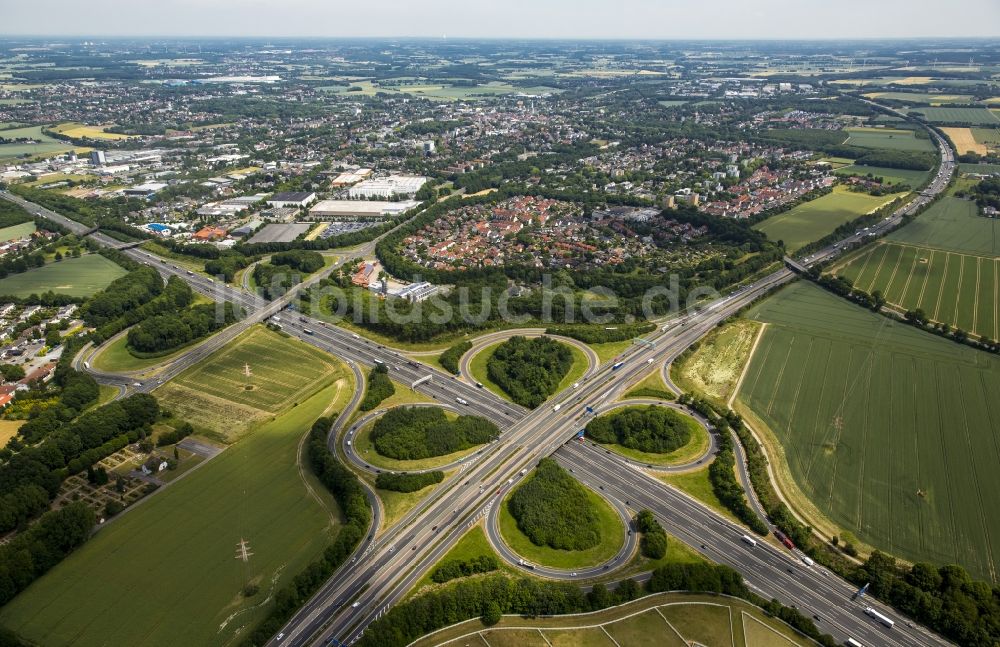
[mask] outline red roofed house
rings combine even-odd
[[[206,226],[194,234],[193,238],[203,241],[219,240],[225,237],[227,233],[227,230],[220,227]]]
[[[357,286],[361,287],[368,288],[373,281],[377,279],[379,268],[379,264],[377,261],[371,262],[362,261],[358,266],[356,271],[352,278],[352,283]]]

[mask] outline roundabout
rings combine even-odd
[[[659,456],[655,454],[633,451],[588,440],[584,434],[584,440],[612,455],[624,464],[634,468],[650,470],[662,473],[684,472],[699,468],[706,464],[716,452],[718,447],[717,430],[702,416],[689,408],[677,403],[649,398],[633,398],[608,404],[595,410],[595,418],[619,409],[630,407],[656,406],[673,409],[693,419],[698,423],[699,431],[686,445],[668,454]]]
[[[486,535],[493,548],[505,562],[521,571],[552,579],[573,581],[598,577],[623,566],[631,560],[638,545],[638,536],[632,529],[632,516],[624,503],[604,493],[599,493],[583,485],[590,500],[597,506],[602,523],[602,534],[611,532],[611,536],[602,536],[603,544],[591,549],[579,551],[560,550],[546,546],[537,546],[518,529],[516,521],[507,509],[507,502],[514,491],[513,487],[501,497],[492,498],[486,517]],[[614,530],[607,528],[613,518]],[[524,478],[518,480],[523,484]]]
[[[380,409],[367,413],[348,427],[345,433],[341,435],[341,449],[352,465],[370,474],[378,474],[384,472],[413,473],[424,473],[434,471],[448,471],[458,468],[464,468],[476,460],[489,444],[478,445],[449,455],[413,460],[400,460],[378,455],[369,438],[371,427],[377,420],[391,410],[401,408],[438,408],[457,415],[465,412],[451,405],[436,403],[415,403]],[[378,464],[371,462],[364,457],[366,448],[376,453]],[[420,466],[412,465],[420,462]]]
[[[638,537],[632,529],[632,515],[629,510],[630,501],[621,501],[597,485],[597,490],[585,485],[589,495],[614,512],[618,518],[617,527],[625,533],[624,540],[617,552],[612,556],[598,556],[592,564],[567,566],[564,556],[571,552],[536,546],[518,529],[516,521],[507,509],[507,503],[517,484],[524,482],[525,475],[520,474],[507,484],[508,490],[497,494],[491,501],[485,517],[485,530],[490,543],[503,560],[517,569],[554,579],[574,580],[596,577],[622,567],[630,561],[638,544]],[[624,469],[654,471],[658,473],[680,473],[700,468],[708,463],[717,451],[716,431],[704,417],[682,405],[672,402],[642,398],[633,398],[604,405],[594,412],[594,417],[627,407],[646,406],[662,406],[681,412],[697,422],[699,431],[686,445],[667,455],[674,457],[677,461],[658,464],[624,455],[615,449],[586,439],[568,441],[568,443],[588,442],[620,462]]]
[[[514,337],[524,337],[529,339],[541,337],[545,337],[557,341],[582,353],[586,361],[586,369],[575,379],[580,380],[588,378],[599,368],[600,362],[598,355],[592,348],[585,343],[565,336],[546,334],[545,329],[539,328],[505,330],[484,335],[472,340],[472,347],[462,355],[459,364],[460,378],[468,383],[478,386],[484,383],[474,375],[473,360],[482,353]],[[490,384],[490,390],[507,399],[511,398],[501,389]],[[573,375],[572,367],[567,375]]]

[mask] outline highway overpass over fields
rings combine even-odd
[[[666,365],[727,317],[795,277],[785,266],[753,284],[677,318],[646,338],[653,343],[633,346],[622,353],[620,369],[605,365],[580,381],[579,387],[556,395],[549,403],[529,412],[489,392],[436,369],[405,358],[400,351],[361,338],[338,327],[297,312],[281,316],[284,331],[349,362],[359,377],[359,365],[389,364],[394,378],[405,383],[432,376],[416,388],[441,403],[469,402],[461,407],[496,422],[503,432],[499,440],[474,457],[458,475],[442,484],[399,522],[376,537],[379,504],[375,501],[376,525],[352,559],[335,573],[270,643],[276,645],[323,644],[333,638],[349,643],[404,595],[491,505],[497,505],[521,470],[530,468],[542,457],[553,455],[585,484],[601,484],[633,509],[650,508],[669,532],[713,560],[737,569],[757,592],[819,617],[818,626],[841,641],[851,637],[870,645],[908,646],[948,644],[883,605],[867,602],[898,622],[889,631],[864,614],[862,607],[850,601],[851,586],[823,568],[804,566],[797,554],[773,548],[760,541],[754,548],[740,540],[743,530],[704,506],[604,453],[570,440],[585,423],[585,406],[598,407],[614,401],[630,385]],[[137,248],[122,251],[139,262],[147,262],[165,276],[178,275],[211,299],[230,301],[244,309],[246,317],[178,358],[158,378],[166,381],[208,355],[250,326],[272,316],[287,306],[301,285],[273,302],[183,269]],[[954,155],[947,143],[934,132],[941,154],[941,167],[926,191],[867,232],[858,232],[797,262],[802,268],[833,258],[849,244],[884,232],[945,189],[954,169]],[[84,226],[6,193],[1,195],[72,229]],[[120,248],[121,243],[98,231],[89,235],[101,244]],[[159,380],[143,383],[137,390],[148,391],[158,386]],[[328,268],[306,282],[312,284],[333,268]],[[335,430],[343,429],[346,410]]]

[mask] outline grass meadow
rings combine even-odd
[[[29,236],[36,231],[37,227],[33,221],[29,221],[7,227],[0,228],[0,241],[14,241],[22,239]]]
[[[317,390],[330,383],[340,372],[339,363],[333,358],[317,351],[303,342],[269,330],[262,326],[255,326],[209,358],[188,369],[155,393],[163,405],[185,419],[196,421],[221,435],[220,441],[230,442],[239,437],[253,424],[273,416],[282,410],[302,403]],[[244,375],[248,366],[251,373],[250,379]]]
[[[974,126],[991,126],[1000,125],[1000,117],[995,112],[985,108],[934,107],[918,107],[910,110],[911,113],[922,113],[928,122],[943,124],[951,123],[956,124],[968,124]]]
[[[871,174],[877,177],[882,177],[885,182],[893,184],[906,184],[913,188],[920,186],[929,177],[929,171],[907,170],[882,167],[877,167],[851,164],[837,169],[833,172],[838,175],[863,175]]]
[[[57,139],[43,133],[42,126],[30,126],[20,128],[0,130],[0,137],[10,140],[26,138],[39,143],[8,143],[0,144],[0,158],[11,158],[26,155],[32,156],[41,155],[50,155],[75,150],[79,153],[90,151],[89,148],[77,146]]]
[[[894,199],[895,195],[876,197],[863,193],[852,192],[841,186],[836,186],[832,193],[799,205],[783,213],[777,214],[753,227],[763,232],[773,241],[783,240],[788,253],[792,253],[800,248],[829,234],[842,224],[875,210]]]
[[[12,274],[0,280],[0,294],[22,297],[49,291],[76,297],[87,297],[105,287],[115,279],[127,273],[120,266],[98,254],[87,254],[77,258],[68,258],[17,274]]]
[[[415,642],[413,647],[567,647],[571,645],[591,647],[685,647],[689,645],[706,645],[712,647],[793,647],[813,644],[779,621],[766,616],[760,609],[740,600],[713,596],[681,593],[662,593],[647,596],[623,605],[591,613],[541,618],[506,616],[495,626],[486,629],[479,619],[469,620],[436,632]]]
[[[350,370],[313,350],[314,367],[327,366],[322,386],[296,401],[297,386],[284,385],[284,403],[273,418],[256,426],[241,441],[101,529],[93,538],[0,611],[0,623],[36,644],[59,646],[144,645],[150,647],[233,644],[268,613],[276,590],[286,584],[330,543],[339,522],[339,513],[331,497],[296,460],[299,443],[317,417],[344,407],[352,389]],[[237,544],[246,539],[252,554],[248,562],[237,558]],[[232,346],[215,355],[216,364],[233,360]],[[259,592],[248,598],[241,593],[250,582],[259,585]],[[292,342],[271,340],[274,347]],[[234,346],[249,346],[243,337]],[[299,366],[309,358],[298,356]]]
[[[780,443],[779,478],[788,473],[797,488],[782,487],[799,509],[813,507],[843,530],[849,531],[863,542],[910,560],[962,564],[976,576],[997,581],[996,552],[1000,547],[1000,515],[992,499],[1000,484],[1000,359],[936,337],[855,306],[808,283],[796,283],[751,309],[747,317],[768,323],[739,391],[737,409],[767,426],[759,431]]]
[[[847,128],[848,137],[842,144],[866,148],[896,150],[901,151],[933,151],[934,147],[930,139],[915,137],[915,131],[907,129],[875,128]]]

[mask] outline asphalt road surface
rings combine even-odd
[[[680,318],[648,337],[652,346],[633,346],[623,353],[619,369],[604,366],[582,381],[579,388],[557,395],[550,403],[530,412],[435,369],[405,360],[400,353],[303,315],[282,316],[285,331],[353,363],[371,366],[376,360],[390,364],[394,379],[405,381],[432,378],[416,387],[437,400],[457,403],[496,422],[505,432],[460,476],[445,483],[375,541],[375,526],[355,556],[322,587],[269,644],[287,645],[323,643],[334,637],[348,642],[357,638],[368,625],[401,599],[409,589],[476,522],[502,498],[511,479],[552,452],[586,484],[603,483],[608,496],[626,500],[625,506],[652,509],[669,532],[716,561],[734,566],[757,591],[819,617],[819,626],[842,641],[849,637],[871,645],[924,645],[948,643],[919,628],[911,628],[900,615],[871,601],[850,602],[851,586],[821,568],[808,568],[762,541],[752,546],[742,540],[742,531],[696,502],[636,470],[625,469],[610,456],[577,443],[564,446],[578,430],[585,415],[584,406],[595,408],[613,400],[624,386],[648,373],[650,363],[667,364],[721,321],[757,297],[791,280],[793,273],[784,268],[755,283]],[[221,346],[244,329],[281,311],[297,289],[270,304],[241,290],[230,288],[130,249],[122,253],[152,263],[163,275],[180,275],[198,291],[219,301],[220,295],[245,309],[247,318],[192,350],[166,369],[162,379],[167,380]],[[941,168],[930,185],[912,202],[866,232],[861,231],[806,258],[800,265],[788,258],[789,265],[800,268],[837,256],[845,245],[884,232],[944,189],[954,169],[953,152],[935,132],[942,156]],[[863,614],[863,604],[872,604],[897,624],[889,631]],[[43,209],[42,214],[82,234],[88,228]],[[99,232],[90,235],[100,243],[121,248],[121,243]],[[156,385],[144,384],[138,390],[151,390]],[[19,203],[20,198],[0,195]]]

